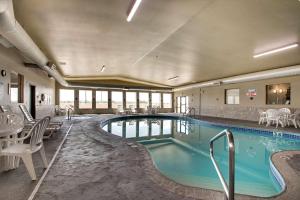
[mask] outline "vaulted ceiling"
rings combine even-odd
[[[136,14],[130,24],[126,20],[126,12],[131,0],[50,0],[46,1],[36,0],[14,0],[15,17],[44,53],[57,64],[62,74],[70,80],[90,81],[101,80],[107,77],[125,78],[144,81],[172,87],[186,84],[281,67],[300,64],[300,48],[291,49],[281,53],[254,59],[253,54],[295,43],[299,43],[300,37],[300,2],[296,0],[178,0],[143,0]],[[101,73],[101,66],[106,65],[105,71]],[[167,80],[175,76],[180,76],[175,80]]]

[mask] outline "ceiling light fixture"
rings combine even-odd
[[[297,42],[296,44],[294,44],[282,47],[272,50],[268,51],[258,54],[257,54],[252,57],[256,58],[267,55],[275,53],[289,49],[293,48],[298,47],[298,46]]]
[[[174,80],[179,78],[179,76],[174,76],[176,77],[172,77],[167,80],[171,81],[169,80]]]
[[[132,19],[139,6],[142,1],[143,0],[134,0],[134,1],[131,8],[130,9],[127,19],[127,22],[130,22]]]
[[[104,64],[101,69],[101,73],[102,71],[103,73],[106,68]]]

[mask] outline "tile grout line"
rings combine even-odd
[[[40,187],[53,164],[57,156],[65,141],[73,125],[72,123],[71,125],[67,131],[67,132],[55,153],[50,162],[49,165],[38,182],[31,194],[27,200],[33,200]]]

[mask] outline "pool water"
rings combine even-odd
[[[103,129],[115,135],[140,141],[148,150],[158,170],[167,177],[179,183],[190,186],[223,191],[221,184],[209,156],[209,143],[210,139],[226,127],[190,119],[182,118],[170,118],[162,117],[160,118],[143,118],[115,119],[108,122]],[[235,192],[237,193],[263,197],[269,197],[279,194],[283,189],[271,171],[270,164],[270,156],[275,152],[285,150],[300,150],[300,140],[285,137],[281,134],[274,134],[266,132],[260,132],[249,129],[231,128],[234,136],[235,144]],[[214,144],[214,153],[218,164],[226,180],[228,180],[228,153],[226,136],[217,140]]]

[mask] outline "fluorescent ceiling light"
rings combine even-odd
[[[176,77],[172,77],[167,80],[171,81],[169,80],[174,80],[179,78],[179,76],[174,76]]]
[[[256,58],[267,55],[275,53],[289,49],[293,48],[298,47],[298,44],[294,44],[290,45],[283,47],[268,51],[258,54],[257,54],[252,57]]]
[[[132,19],[139,6],[142,1],[143,0],[135,0],[133,5],[130,10],[129,14],[127,18],[127,20],[129,23]]]
[[[102,71],[103,73],[106,68],[104,64],[101,69],[101,73]]]

